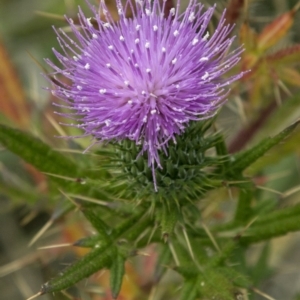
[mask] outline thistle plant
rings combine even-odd
[[[48,60],[48,64],[55,70],[55,74],[62,74],[73,82],[69,86],[57,80],[52,93],[65,101],[72,112],[63,115],[79,121],[74,125],[82,128],[86,135],[92,135],[95,143],[107,141],[128,139],[142,145],[140,156],[146,151],[148,158],[148,165],[152,170],[154,186],[157,192],[155,166],[162,168],[158,150],[167,153],[167,147],[170,140],[176,143],[176,136],[183,132],[191,122],[211,118],[225,101],[228,92],[225,87],[241,77],[243,73],[227,78],[221,77],[240,60],[241,48],[228,53],[230,46],[234,39],[229,37],[232,26],[226,25],[223,14],[214,33],[209,38],[208,25],[215,8],[211,8],[204,12],[204,6],[194,1],[190,2],[185,12],[181,16],[177,8],[171,8],[167,18],[164,13],[166,2],[162,4],[158,1],[133,3],[129,1],[123,6],[119,0],[117,7],[120,20],[115,24],[104,2],[100,2],[100,10],[104,12],[105,20],[101,20],[97,10],[92,7],[95,24],[80,11],[78,16],[80,27],[76,26],[72,19],[68,21],[79,45],[62,31],[57,33],[60,44],[65,51],[64,55],[54,50],[55,55],[62,64],[61,69]],[[133,17],[129,18],[125,16],[126,6],[133,12]]]
[[[269,276],[271,270],[268,264],[269,243],[271,239],[300,229],[299,218],[300,204],[290,205],[287,199],[299,190],[297,186],[281,193],[264,185],[270,175],[268,169],[275,165],[281,155],[293,157],[293,163],[299,159],[294,157],[298,145],[298,128],[299,86],[288,87],[289,82],[279,79],[274,84],[293,96],[285,98],[281,106],[274,106],[275,100],[259,103],[254,95],[265,95],[268,99],[281,100],[281,92],[276,94],[270,87],[258,84],[259,78],[265,78],[266,72],[280,71],[287,68],[281,59],[289,60],[289,71],[299,54],[299,45],[294,45],[290,51],[267,52],[288,30],[297,11],[298,5],[266,27],[260,35],[256,35],[244,23],[238,28],[233,24],[238,21],[232,9],[239,4],[242,12],[243,1],[229,1],[228,10],[221,10],[217,6],[209,7],[194,0],[189,1],[184,11],[180,10],[180,2],[154,0],[150,1],[117,0],[113,10],[110,2],[101,1],[95,6],[87,1],[88,13],[79,8],[77,17],[66,17],[68,30],[54,28],[60,48],[53,49],[54,56],[47,60],[44,74],[50,86],[45,89],[52,94],[55,113],[51,112],[56,127],[68,132],[55,140],[68,144],[68,156],[31,134],[3,124],[0,131],[0,144],[46,175],[47,190],[43,195],[51,202],[58,202],[60,207],[53,210],[50,220],[36,237],[59,219],[66,220],[79,211],[84,220],[77,218],[72,231],[82,231],[82,236],[67,245],[75,249],[88,249],[68,266],[46,278],[38,293],[28,299],[52,293],[55,299],[61,299],[60,294],[75,300],[72,289],[76,285],[81,291],[81,299],[172,299],[189,300],[200,299],[239,300],[255,299],[257,294],[268,299],[274,299],[261,289],[260,282]],[[244,100],[246,116],[254,116],[247,124],[235,129],[229,141],[227,131],[221,127],[222,110],[236,98]],[[151,276],[145,270],[143,275],[151,277],[146,288],[139,287],[139,291],[134,297],[124,294],[130,264],[137,265],[137,259],[150,256]],[[98,297],[96,293],[80,285],[80,281],[90,278],[89,283],[100,285],[97,275],[109,269],[109,288]],[[5,186],[6,195],[39,201],[37,193]],[[265,244],[255,265],[246,260],[253,249],[252,245],[261,242]],[[87,223],[93,228],[93,234],[82,230]],[[250,35],[256,42],[249,46],[248,39]],[[90,141],[80,143],[87,136]]]

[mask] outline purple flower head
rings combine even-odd
[[[148,165],[152,168],[154,184],[156,190],[155,168],[160,166],[159,149],[167,153],[168,142],[184,131],[189,122],[211,118],[224,102],[228,93],[226,86],[244,75],[241,73],[225,79],[221,77],[239,61],[242,48],[229,52],[229,48],[234,38],[228,36],[232,29],[231,25],[225,25],[224,13],[215,31],[211,35],[207,29],[215,8],[203,11],[203,5],[191,0],[185,12],[180,15],[178,2],[176,8],[171,9],[167,18],[164,14],[166,1],[161,4],[159,0],[134,2],[128,0],[125,6],[117,0],[117,7],[120,18],[119,22],[114,22],[103,0],[99,5],[107,20],[101,20],[96,9],[90,6],[94,14],[93,18],[86,18],[80,9],[79,14],[80,26],[74,24],[72,20],[68,21],[76,38],[76,42],[60,29],[57,33],[59,42],[65,54],[53,51],[63,67],[59,68],[47,59],[48,64],[55,70],[55,74],[62,74],[72,81],[71,86],[57,80],[53,93],[67,104],[58,106],[70,108],[73,112],[61,115],[80,121],[78,127],[84,130],[84,135],[92,135],[96,142],[104,141],[130,139],[141,145],[141,153],[146,152],[148,156]],[[130,7],[134,17],[127,18],[124,13]]]

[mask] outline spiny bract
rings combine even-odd
[[[99,3],[104,16],[101,20],[98,11],[90,5],[94,18],[88,18],[79,10],[79,27],[72,20],[68,19],[72,31],[78,42],[76,42],[62,30],[56,31],[64,54],[53,50],[63,67],[58,67],[47,59],[47,63],[56,71],[52,74],[61,74],[73,82],[69,85],[56,78],[52,92],[68,105],[57,105],[74,111],[60,115],[79,121],[78,127],[84,130],[84,135],[93,135],[95,142],[129,139],[141,145],[141,153],[148,152],[148,164],[152,169],[154,184],[156,190],[155,167],[161,167],[158,151],[162,150],[166,153],[169,140],[175,141],[176,135],[182,133],[191,121],[196,121],[212,117],[224,102],[228,93],[225,87],[242,76],[242,72],[226,79],[221,77],[238,62],[242,51],[240,47],[233,51],[228,52],[234,38],[228,36],[232,29],[231,25],[225,25],[224,12],[215,31],[210,35],[207,28],[214,11],[214,6],[203,12],[203,5],[191,0],[185,12],[179,14],[179,3],[165,16],[166,2],[154,1],[136,1],[128,0],[124,6],[117,0],[117,7],[120,18],[118,22],[114,21],[104,2]],[[132,18],[126,17],[125,12],[129,9],[132,13]]]

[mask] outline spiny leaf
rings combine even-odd
[[[207,264],[209,267],[210,268],[218,267],[223,265],[225,260],[229,257],[237,246],[237,240],[229,240],[224,246],[221,250],[221,251],[222,252],[218,253],[210,259],[208,260]]]
[[[251,208],[251,202],[253,195],[253,193],[251,189],[241,189],[240,192],[239,196],[238,203],[235,215],[235,221],[238,222],[247,222],[252,211]]]
[[[204,299],[214,299],[231,300],[235,300],[234,291],[235,289],[233,284],[228,277],[223,275],[218,268],[210,269],[210,268],[205,270],[203,273],[198,275],[199,279],[199,291]]]
[[[294,17],[296,12],[296,9],[292,9],[292,10],[285,13],[284,13],[278,17],[268,25],[263,30],[258,37],[257,42],[257,46],[258,50],[262,52],[268,49],[274,45],[283,37],[287,34],[287,32],[291,27],[294,21]]]
[[[98,271],[103,268],[111,266],[112,261],[111,254],[111,250],[108,245],[94,249],[78,261],[69,267],[59,276],[52,279],[46,283],[42,285],[41,290],[42,294],[54,292],[63,290],[68,288],[84,278],[85,278]]]
[[[282,130],[287,126],[293,122],[299,117],[300,111],[300,92],[296,93],[285,101],[270,114],[266,117],[268,117],[266,121],[262,127],[260,127],[260,130],[256,132],[255,138],[253,140],[254,143],[257,143],[266,136],[273,135]],[[268,114],[265,111],[264,114]]]
[[[169,205],[166,204],[168,203],[164,203],[163,208],[161,219],[161,227],[162,235],[165,240],[167,240],[169,236],[173,233],[174,228],[178,220],[178,210],[177,206],[172,203]]]
[[[293,133],[293,134],[289,136],[285,139],[284,143],[281,143],[269,151],[267,155],[260,158],[247,169],[247,175],[251,176],[257,174],[266,168],[266,167],[277,164],[279,162],[284,158],[288,157],[289,155],[293,155],[299,153],[300,151],[299,145],[300,133],[300,128],[298,127]]]
[[[139,209],[141,210],[132,215],[124,221],[118,226],[113,230],[113,236],[115,237],[119,237],[129,229],[135,225],[142,217],[145,213],[145,209]],[[137,207],[136,210],[138,209]]]
[[[241,237],[240,243],[244,244],[250,244],[255,243],[284,235],[290,232],[296,231],[300,230],[299,215],[295,216],[278,220],[274,220],[273,222],[265,223],[259,226],[251,226],[247,231],[245,236]]]
[[[73,246],[88,248],[92,248],[96,246],[97,245],[101,246],[101,240],[102,236],[100,235],[93,235],[95,236],[85,237],[84,238],[77,240],[74,244],[73,242]]]
[[[295,69],[287,67],[283,67],[285,68],[279,68],[281,69],[277,72],[280,74],[280,79],[284,82],[291,85],[298,87],[300,87],[300,72]],[[300,57],[300,54],[299,55]],[[299,59],[300,61],[300,58]]]
[[[137,239],[140,234],[149,226],[153,226],[151,219],[145,217],[143,221],[137,222],[131,227],[129,232],[127,232],[126,237],[127,240],[133,242]],[[98,234],[93,236],[83,238],[77,241],[73,244],[75,246],[92,248],[97,246],[97,247],[101,246],[106,243],[103,239],[102,234]],[[138,247],[145,247],[148,243],[147,239],[149,237],[147,237],[143,240],[139,240]],[[126,220],[122,225],[124,229],[125,229],[127,222]],[[112,230],[113,231],[111,227],[110,230]],[[123,224],[126,223],[125,225]]]
[[[244,56],[245,54],[247,58],[247,55],[253,52],[254,49],[255,51],[257,44],[257,36],[256,32],[248,25],[249,24],[243,23],[240,28],[239,34],[240,42],[245,45],[246,50],[243,54]],[[250,65],[253,65],[251,62]],[[245,70],[247,69],[242,68]]]
[[[274,137],[267,138],[262,141],[257,145],[250,149],[245,151],[238,154],[237,155],[234,162],[232,163],[231,168],[229,171],[231,174],[243,171],[245,169],[253,163],[270,149],[279,143],[291,133],[299,123],[300,121],[298,121],[288,127]]]
[[[40,293],[43,294],[62,290],[70,287],[79,281],[89,276],[103,268],[107,268],[111,266],[113,257],[111,256],[117,251],[115,247],[112,243],[117,239],[135,224],[141,218],[145,211],[141,210],[141,211],[133,215],[127,220],[122,223],[116,227],[112,236],[111,241],[106,243],[104,242],[93,249],[86,255],[67,268],[61,275],[52,279],[43,285],[42,286]]]
[[[255,228],[257,226],[263,226],[277,221],[279,222],[282,220],[300,216],[300,205],[294,205],[292,206],[283,208],[276,210],[272,212],[268,212],[268,213],[259,217],[256,222],[254,222],[252,226]]]
[[[274,66],[285,66],[288,64],[295,64],[299,63],[300,59],[300,44],[296,44],[284,49],[281,49],[276,52],[266,56],[265,59],[268,64],[270,63]]]
[[[218,271],[224,275],[227,278],[234,283],[235,286],[248,289],[252,284],[251,280],[244,275],[237,271],[232,267],[222,267],[215,270]]]
[[[55,177],[51,177],[51,181],[63,188],[63,189],[69,193],[76,195],[83,195],[88,198],[92,198],[100,200],[105,201],[111,201],[112,200],[110,195],[106,193],[104,189],[100,189],[100,184],[97,185],[88,180],[84,181],[71,181],[65,180],[61,178]],[[110,203],[107,203],[106,207],[110,207]],[[82,198],[78,197],[77,201],[80,201],[81,199]],[[57,189],[56,186],[55,189]]]
[[[142,248],[148,246],[149,244],[149,236],[145,235],[143,235],[144,231],[149,227],[152,229],[155,225],[153,224],[153,220],[152,220],[148,217],[147,219],[146,217],[141,221],[136,223],[136,225],[131,228],[126,234],[126,240],[133,242],[135,242],[135,246],[138,248]],[[151,242],[160,242],[161,238],[157,235],[154,234],[151,238]],[[138,239],[137,241],[135,240]]]
[[[125,273],[125,258],[119,253],[118,253],[114,256],[111,268],[110,269],[110,283],[111,291],[113,299],[117,299],[119,293],[122,285],[123,277]]]
[[[225,267],[219,268],[221,267],[206,268],[200,273],[194,269],[190,267],[177,267],[176,270],[187,279],[183,287],[181,295],[181,299],[187,299],[183,297],[194,296],[195,298],[198,293],[205,299],[214,299],[235,300],[234,293],[237,287],[249,288],[251,285],[251,281],[243,275],[233,269],[234,268]]]
[[[172,256],[169,248],[168,245],[162,245],[161,248],[156,265],[154,273],[154,282],[159,282],[162,276],[167,269],[166,265],[167,266],[170,263]]]
[[[62,175],[75,177],[80,175],[77,165],[70,160],[59,152],[55,151],[49,146],[37,138],[28,133],[0,124],[0,143],[11,151],[18,155],[27,162],[31,164],[41,171],[44,172]]]
[[[225,140],[223,136],[220,136],[220,137],[215,145],[216,151],[218,156],[224,156],[228,155],[228,151]]]
[[[273,78],[269,75],[270,71],[267,64],[262,61],[264,60],[261,60],[257,62],[257,69],[252,72],[253,77],[251,89],[249,91],[249,100],[252,104],[253,108],[257,109],[263,106],[262,101],[269,103],[269,96],[272,92],[274,88],[273,83]]]
[[[109,228],[101,218],[97,209],[93,207],[91,208],[87,207],[83,207],[81,211],[82,211],[84,215],[87,219],[97,231],[101,237],[104,241],[108,242],[110,239],[108,235]]]

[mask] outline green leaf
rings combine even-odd
[[[46,144],[39,139],[27,133],[20,130],[16,129],[0,124],[0,143],[8,149],[19,156],[27,162],[31,164],[41,171],[43,172],[75,177],[81,175],[76,165],[76,164],[60,153],[51,149],[51,147]]]
[[[104,241],[108,242],[110,239],[108,235],[108,231],[110,230],[106,223],[101,219],[99,212],[95,207],[84,207],[80,210],[82,211],[84,215],[92,225],[97,231],[101,237]]]
[[[279,106],[274,111],[266,121],[265,125],[258,131],[253,140],[253,143],[258,143],[262,139],[267,136],[274,135],[279,132],[299,118],[300,110],[300,91],[290,98],[286,100]]]
[[[141,248],[147,246],[149,243],[149,236],[145,235],[144,235],[136,241],[136,240],[147,228],[148,227],[153,228],[154,226],[153,221],[149,218],[144,218],[144,220],[137,222],[136,223],[126,234],[126,239],[129,241],[135,242],[135,244],[137,248]]]
[[[193,279],[198,275],[200,270],[197,270],[199,269],[193,267],[193,264],[189,263],[183,266],[182,265],[174,267],[173,269],[181,275],[187,280]]]
[[[168,245],[167,244],[163,244],[162,246],[161,244],[161,248],[156,265],[154,273],[154,282],[157,283],[159,282],[165,272],[168,268],[166,266],[171,262],[172,256],[171,252]]]
[[[145,213],[145,209],[141,209],[140,211],[134,214],[133,215],[122,223],[114,229],[113,234],[115,237],[119,237],[129,229],[135,225],[142,217]],[[136,210],[138,209],[137,207]]]
[[[266,244],[263,248],[257,261],[253,267],[251,271],[251,279],[252,277],[254,281],[253,283],[254,285],[258,285],[264,279],[268,278],[269,275],[271,275],[271,270],[268,264],[271,250],[270,243],[266,243]]]
[[[40,200],[41,196],[33,190],[34,191],[30,191],[23,189],[22,190],[15,186],[8,186],[8,184],[1,182],[0,183],[0,193],[4,193],[3,194],[8,196],[11,200],[17,203],[24,203],[24,199],[26,199],[26,203],[28,203],[32,204],[36,203]],[[47,196],[46,195],[42,196],[48,200],[49,200]]]
[[[175,203],[168,204],[170,203],[164,203],[163,208],[161,219],[161,227],[162,235],[165,240],[167,240],[169,236],[173,233],[175,226],[178,220],[178,217],[179,213],[176,205],[173,204]]]
[[[92,181],[88,180],[82,182],[80,181],[72,181],[60,178],[55,176],[51,176],[51,181],[58,185],[62,191],[68,194],[71,194],[74,199],[79,202],[81,199],[82,195],[84,195],[84,197],[95,199],[102,201],[113,201],[112,197],[105,192],[104,189],[100,189],[100,185],[99,183],[97,187]],[[55,185],[55,190],[57,190],[57,188]],[[109,207],[109,204],[107,204],[107,207]]]
[[[259,158],[262,156],[270,149],[274,146],[278,144],[284,139],[296,128],[300,121],[298,121],[288,127],[278,134],[273,137],[266,138],[263,140],[257,145],[250,149],[237,154],[235,157],[235,160],[231,163],[231,167],[229,171],[230,174],[240,173],[252,164]]]
[[[286,48],[281,49],[277,51],[276,52],[266,56],[265,58],[267,62],[267,63],[271,63],[274,67],[285,66],[289,65],[290,64],[295,64],[299,63],[300,59],[300,46],[299,44],[295,44]]]
[[[268,224],[295,217],[299,217],[300,219],[300,205],[298,204],[299,205],[294,205],[292,206],[279,209],[260,216],[255,223],[253,223],[252,227],[261,226],[268,225]]]
[[[73,246],[81,247],[86,248],[92,248],[97,246],[95,245],[101,245],[101,241],[102,235],[96,235],[88,237],[87,237],[77,240],[74,244],[73,242]]]
[[[215,146],[217,155],[220,156],[224,156],[228,155],[228,151],[225,140],[224,141],[224,136],[222,135],[220,135],[218,140]]]
[[[191,268],[181,267],[181,266],[174,269],[187,279],[183,287],[181,294],[181,299],[194,299],[198,293],[205,299],[213,299],[232,300],[236,299],[233,292],[235,289],[234,283],[237,286],[246,288],[251,286],[251,282],[247,278],[230,267],[224,267],[220,268],[215,266],[206,268],[201,272],[197,272],[195,268],[189,267]]]
[[[197,295],[198,285],[198,277],[191,279],[185,281],[183,287],[181,291],[180,300],[192,300],[196,299]]]
[[[300,230],[299,214],[296,216],[290,217],[278,220],[275,220],[272,222],[261,224],[258,226],[251,226],[247,231],[245,236],[240,239],[241,244],[250,244],[255,243],[284,235],[290,232],[296,231]]]
[[[104,250],[104,247],[95,248],[90,252],[78,261],[69,267],[59,276],[52,279],[46,283],[42,285],[40,292],[42,294],[54,292],[63,290],[68,288],[84,278],[85,278],[98,271],[103,268],[110,266],[112,262],[111,257],[111,252],[107,245]]]
[[[237,246],[237,241],[235,240],[228,240],[224,246],[221,250],[222,251],[218,253],[210,259],[209,258],[208,265],[211,268],[214,268],[223,265],[224,261],[229,257]]]
[[[148,226],[152,224],[151,220],[148,219],[150,218],[144,218],[144,220],[136,222],[135,222],[134,226],[130,228],[130,230],[126,235],[126,239],[129,241],[134,242],[138,237]],[[92,248],[97,246],[101,246],[110,240],[103,241],[103,234],[98,234],[92,236],[83,238],[77,241],[73,244],[74,246]],[[148,237],[146,236],[143,243],[143,240],[139,240],[139,242],[138,246],[143,247],[145,247],[148,243]],[[126,229],[124,224],[128,222],[129,221],[125,221],[121,226],[124,226],[123,228]],[[107,227],[107,230],[111,230],[114,233],[113,229]]]
[[[216,269],[221,273],[227,278],[234,283],[235,286],[243,288],[247,288],[246,289],[253,285],[252,281],[249,279],[244,275],[237,271],[231,266],[229,266],[225,267]]]
[[[180,263],[180,267],[183,267],[183,270],[186,265],[189,268],[191,268],[197,272],[197,269],[194,263],[191,258],[191,255],[188,249],[187,248],[185,243],[180,243],[178,238],[179,237],[174,235],[174,238],[171,240],[178,260]]]
[[[113,258],[113,262],[111,267],[110,270],[110,283],[111,291],[113,299],[117,299],[119,293],[122,285],[123,277],[125,273],[125,263],[126,259],[119,253],[117,253],[117,255]]]
[[[198,276],[200,284],[199,286],[199,290],[204,299],[213,299],[232,300],[236,299],[233,292],[234,288],[233,284],[229,278],[221,273],[218,268],[209,269],[206,269],[204,273]]]
[[[300,128],[296,128],[292,135],[288,136],[284,142],[279,144],[268,152],[268,155],[266,155],[260,158],[247,169],[247,175],[251,176],[257,174],[265,168],[271,165],[274,165],[281,161],[284,157],[285,158],[291,154],[296,154],[300,152],[299,142],[300,138]]]
[[[246,189],[240,189],[239,200],[238,198],[238,203],[235,215],[235,221],[241,223],[246,223],[250,216],[252,211],[251,206],[251,202],[253,195],[253,194],[252,190]]]
[[[111,266],[113,257],[111,256],[117,251],[113,243],[115,241],[123,234],[135,224],[142,217],[145,212],[146,211],[142,210],[141,211],[133,215],[114,229],[112,236],[111,241],[106,243],[98,244],[86,255],[67,268],[61,275],[52,279],[43,285],[40,291],[40,295],[47,293],[58,291],[69,288],[76,283],[81,280],[104,268],[108,268]]]

